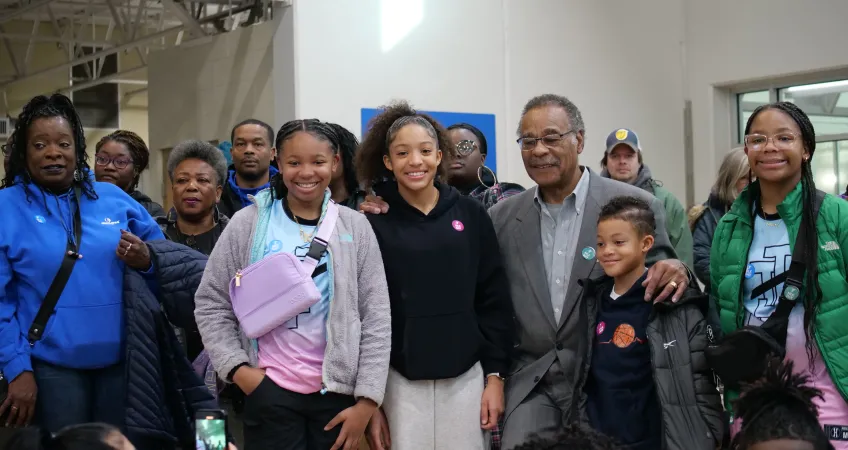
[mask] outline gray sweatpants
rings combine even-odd
[[[391,435],[392,450],[483,450],[488,446],[488,433],[481,429],[480,409],[484,383],[484,376],[481,365],[477,363],[465,373],[453,379],[410,381],[390,367],[384,401],[382,407],[386,415]]]

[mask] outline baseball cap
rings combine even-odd
[[[635,152],[640,152],[641,148],[637,134],[629,129],[621,128],[610,133],[606,140],[606,147],[605,154],[610,152],[615,147],[620,144],[624,144],[630,146]]]

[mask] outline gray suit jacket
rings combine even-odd
[[[576,245],[571,277],[563,307],[560,323],[556,324],[543,261],[539,210],[534,200],[538,186],[499,203],[489,210],[494,224],[510,284],[517,328],[512,367],[508,374],[505,389],[507,418],[535,387],[558,358],[572,390],[576,385],[588,361],[584,361],[591,341],[580,279],[602,275],[602,270],[595,260],[586,260],[580,255],[583,248],[597,246],[597,221],[601,208],[612,198],[625,195],[640,198],[649,202],[655,215],[657,227],[654,246],[649,256],[649,264],[662,259],[677,258],[666,231],[663,205],[652,195],[637,187],[599,176],[590,170],[588,193]],[[579,399],[579,395],[574,395],[571,399]]]

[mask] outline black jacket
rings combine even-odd
[[[216,225],[210,230],[202,235],[209,234],[209,242],[200,242],[193,236],[186,235],[180,232],[177,226],[177,211],[173,208],[164,216],[155,218],[162,231],[169,240],[182,244],[200,252],[208,256],[212,252],[215,243],[223,232],[229,221],[229,217],[221,213],[217,206],[213,213],[213,219]],[[211,243],[211,246],[207,245]]]
[[[710,287],[710,254],[713,238],[718,222],[727,211],[729,205],[723,205],[719,199],[711,193],[704,205],[704,209],[699,217],[695,222],[693,228],[694,260],[694,270],[699,280],[705,284],[707,293]]]
[[[704,351],[709,342],[707,325],[704,317],[707,307],[708,297],[691,288],[678,303],[661,303],[656,305],[647,328],[647,337],[651,350],[651,362],[662,414],[663,450],[714,450],[722,441],[725,428],[720,397],[711,371],[704,356]],[[596,279],[585,279],[580,282],[584,289],[584,300],[582,304],[589,319],[587,332],[590,340],[594,340],[598,305],[612,286],[614,280],[606,275]],[[590,353],[585,359],[583,376],[580,382],[580,416],[585,420],[587,399],[584,389],[589,370]]]
[[[508,353],[511,349],[513,340],[513,315],[509,287],[492,223],[485,209],[475,200],[460,195],[457,190],[445,184],[436,183],[440,193],[438,203],[427,216],[400,197],[396,183],[382,183],[377,192],[390,206],[387,214],[367,215],[379,243],[386,272],[392,312],[392,339],[391,366],[403,376],[413,380],[454,378],[466,372],[479,361],[486,373],[506,373],[509,367]]]
[[[207,257],[179,244],[162,240],[147,243],[155,271],[155,281],[147,280],[138,272],[128,267],[124,274],[124,304],[126,320],[126,371],[127,383],[125,427],[127,436],[141,450],[184,448],[194,448],[193,415],[199,409],[217,409],[218,405],[201,378],[195,372],[184,354],[171,325],[187,328],[194,327],[194,295],[205,267]]]
[[[160,217],[164,217],[166,214],[162,206],[154,201],[148,196],[140,191],[136,190],[129,194],[129,195],[146,209],[151,216],[155,218]]]

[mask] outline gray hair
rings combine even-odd
[[[565,97],[554,94],[544,94],[531,98],[525,105],[521,114],[521,119],[530,111],[537,108],[547,106],[557,106],[563,108],[567,113],[571,127],[576,132],[585,131],[585,127],[581,112],[574,103]],[[520,122],[516,133],[520,137],[521,133]]]
[[[217,177],[216,184],[222,186],[227,178],[227,163],[222,151],[211,144],[207,142],[196,140],[189,140],[176,145],[172,150],[168,159],[167,165],[167,169],[170,180],[173,182],[174,176],[174,171],[179,164],[188,159],[197,159],[207,163],[212,167]]]
[[[736,189],[736,182],[741,178],[749,175],[750,169],[748,159],[743,148],[739,147],[732,150],[725,156],[720,166],[712,192],[724,205],[731,205],[740,193]]]
[[[395,138],[398,132],[407,125],[414,124],[418,125],[424,128],[431,137],[435,140],[437,145],[440,144],[437,131],[429,121],[423,117],[418,115],[411,115],[407,116],[403,116],[399,118],[390,126],[386,135],[386,153],[391,143]]]

